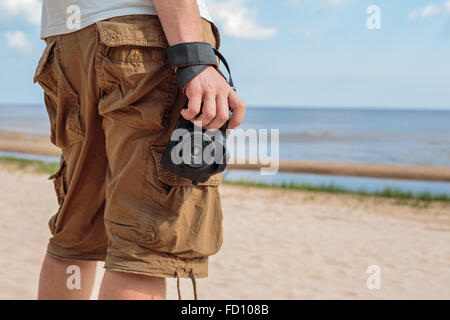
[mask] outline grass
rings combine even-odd
[[[299,190],[315,192],[321,192],[339,194],[350,194],[362,196],[370,196],[386,198],[391,198],[405,201],[413,200],[426,202],[437,201],[450,202],[450,196],[443,194],[434,195],[428,192],[424,192],[416,194],[407,191],[403,191],[388,187],[380,191],[372,192],[363,189],[357,190],[351,190],[343,187],[337,186],[332,183],[329,184],[313,185],[306,183],[297,183],[293,182],[285,183],[275,183],[253,182],[242,180],[235,181],[225,180],[224,183],[232,185],[235,185],[264,188],[277,188],[295,190]]]
[[[17,168],[23,170],[29,170],[33,172],[47,174],[52,174],[57,171],[59,167],[59,163],[55,162],[45,162],[36,160],[22,159],[11,157],[0,157],[0,163],[12,168]]]
[[[392,188],[386,188],[380,191],[372,192],[362,189],[355,191],[343,187],[337,186],[332,183],[328,184],[316,185],[305,183],[297,183],[293,182],[285,183],[275,183],[253,182],[242,180],[234,181],[224,180],[224,184],[264,188],[277,188],[295,190],[299,190],[315,192],[320,192],[338,194],[350,194],[367,197],[368,196],[397,199],[399,204],[413,200],[417,201],[417,206],[419,201],[426,202],[439,201],[446,202],[450,202],[450,196],[444,194],[436,195],[426,192],[415,194],[411,192],[403,191]],[[39,173],[52,174],[58,170],[59,164],[55,162],[51,162],[49,163],[37,160],[22,159],[11,157],[0,157],[0,164],[4,164],[9,167],[16,168],[23,170],[28,170]]]

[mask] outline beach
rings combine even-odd
[[[31,132],[23,132],[11,130],[6,130],[0,129],[0,150],[2,151],[24,153],[46,156],[58,156],[61,154],[61,150],[52,144],[50,143],[48,134],[37,133]]]
[[[227,185],[222,185],[224,220],[224,243],[221,251],[210,259],[209,278],[198,280],[199,299],[450,299],[450,204],[446,202],[423,203],[363,196]],[[21,170],[10,165],[0,164],[0,213],[2,229],[0,236],[0,299],[35,299],[40,266],[44,255],[49,233],[47,226],[48,218],[57,211],[57,203],[52,184],[47,175],[35,173],[30,170]],[[381,289],[367,289],[368,266],[379,266]],[[190,279],[182,279],[181,292],[184,299],[193,298]],[[167,299],[177,299],[176,280],[167,279]],[[95,292],[91,298],[96,298],[103,270],[99,262]]]

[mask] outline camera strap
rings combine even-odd
[[[190,42],[188,43],[182,43],[172,46],[167,47],[165,51],[170,67],[177,68],[176,75],[178,86],[184,91],[187,85],[197,76],[210,66],[212,66],[226,79],[218,67],[216,55],[226,68],[229,75],[228,83],[234,88],[233,82],[229,66],[225,58],[219,51],[215,49],[207,42]]]

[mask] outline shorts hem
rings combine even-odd
[[[129,273],[156,277],[169,278],[176,278],[176,272],[180,278],[189,278],[192,271],[196,278],[208,278],[208,258],[201,259],[204,261],[188,261],[191,259],[170,258],[166,257],[162,258],[157,254],[146,255],[145,260],[137,260],[119,256],[108,254],[106,258],[104,267],[106,270]]]
[[[49,243],[47,247],[47,254],[52,257],[64,260],[72,260],[95,261],[105,261],[106,257],[106,253],[97,253],[81,254],[73,250],[62,248],[53,244]]]

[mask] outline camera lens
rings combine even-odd
[[[191,145],[191,152],[190,156],[191,158],[190,163],[187,164],[188,166],[197,168],[205,166],[205,164],[203,160],[203,152],[205,148],[211,143],[207,141],[203,141],[199,143],[197,141],[193,141]]]
[[[184,164],[192,168],[201,168],[207,165],[203,159],[204,155],[204,150],[213,142],[210,137],[201,133],[191,132],[189,136],[184,138],[182,143],[184,145],[181,150],[180,155],[182,156]],[[183,154],[183,151],[188,151],[190,154]],[[215,155],[215,149],[211,152]]]

